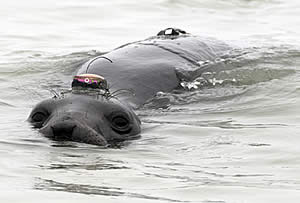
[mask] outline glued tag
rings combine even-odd
[[[87,88],[100,89],[107,90],[108,86],[107,87],[107,82],[105,78],[99,75],[93,74],[83,74],[75,76],[74,77],[72,84],[72,89],[79,87],[82,88]]]
[[[171,35],[173,30],[174,29],[169,29],[165,30],[165,35]]]

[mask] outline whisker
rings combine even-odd
[[[133,90],[131,89],[119,89],[115,91],[111,93],[110,92],[110,97],[117,97],[118,95],[125,94],[127,93],[128,95],[128,93],[133,96],[135,95]]]
[[[58,98],[62,98],[61,97],[59,93],[56,93],[58,92],[53,89],[49,89],[48,91],[50,91],[50,92],[53,96],[54,99]]]

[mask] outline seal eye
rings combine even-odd
[[[112,124],[112,128],[116,131],[120,133],[127,133],[131,128],[130,124],[127,118],[121,115],[113,117],[111,122]]]
[[[39,112],[35,113],[32,117],[32,121],[38,123],[42,122],[46,120],[47,116],[46,114],[41,112]]]

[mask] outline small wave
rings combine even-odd
[[[63,192],[76,193],[90,195],[96,195],[113,197],[117,197],[121,196],[129,198],[134,198],[148,200],[166,201],[169,202],[191,202],[189,201],[183,201],[161,197],[156,196],[146,195],[139,193],[128,192],[124,190],[121,188],[116,187],[98,186],[91,185],[77,184],[58,182],[53,180],[38,178],[36,178],[36,182],[34,187],[36,190],[53,191],[59,191]]]
[[[168,6],[168,8],[171,6],[175,7],[190,8],[203,8],[216,10],[231,9],[239,9],[243,8],[252,9],[250,8],[256,9],[259,7],[264,7],[269,4],[273,4],[278,3],[278,1],[270,0],[250,0],[252,1],[246,0],[231,0],[227,1],[221,0],[212,1],[206,0],[202,1],[194,0],[187,1],[181,0],[165,0],[167,1],[163,1],[162,5],[164,6]]]
[[[227,121],[219,120],[211,120],[205,121],[207,120],[201,121],[181,121],[183,122],[177,121],[179,122],[173,121],[159,121],[148,119],[142,119],[142,122],[148,124],[177,125],[193,126],[198,127],[214,127],[226,129],[238,129],[257,128],[281,128],[288,127],[287,125],[283,124],[275,124],[277,123],[269,124],[264,124],[260,123],[254,124],[245,124],[237,123],[231,120],[225,120]]]
[[[104,53],[93,50],[82,52],[76,52],[68,54],[58,55],[51,55],[53,54],[37,51],[23,50],[19,50],[6,54],[10,57],[10,61],[4,63],[0,63],[0,67],[7,71],[2,74],[8,74],[15,77],[22,78],[22,76],[27,76],[27,75],[31,76],[35,74],[43,73],[47,73],[51,72],[65,74],[63,73],[71,74],[80,65],[88,60],[92,57],[97,56]]]
[[[37,51],[23,50],[11,52],[9,58],[14,61],[8,62],[0,63],[0,77],[5,83],[4,89],[14,89],[17,95],[16,99],[21,97],[25,101],[30,101],[34,103],[50,96],[49,89],[60,90],[70,86],[72,76],[78,67],[92,57],[103,53],[94,50],[83,52],[78,52],[61,55],[50,55],[52,54]],[[0,106],[4,105],[9,106],[7,102],[0,101]],[[10,78],[14,78],[14,82],[9,82]],[[19,96],[23,95],[23,97]]]
[[[0,106],[6,106],[11,107],[15,107],[15,106],[6,102],[0,100]]]
[[[190,81],[183,79],[180,84],[183,89],[178,89],[170,93],[160,92],[152,99],[146,102],[144,108],[167,108],[172,104],[178,105],[187,104],[198,102],[205,102],[230,100],[240,96],[246,93],[255,85],[262,83],[266,83],[275,80],[279,80],[297,73],[300,59],[300,51],[287,46],[282,46],[280,47],[253,47],[246,49],[236,49],[219,58],[214,61],[209,61],[199,62],[199,69],[207,69],[200,76]],[[180,70],[182,74],[193,77],[193,73],[199,71],[194,69],[195,70]],[[219,63],[223,63],[222,67]]]
[[[229,85],[241,86],[246,85],[250,85],[269,81],[275,79],[279,79],[295,73],[297,72],[293,69],[279,69],[257,68],[250,69],[248,68],[240,68],[242,69],[228,70],[217,72],[207,72],[203,73],[201,77],[196,78],[193,82],[182,82],[181,85],[184,88],[189,90],[193,89],[197,89],[205,87],[215,87]]]

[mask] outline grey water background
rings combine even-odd
[[[296,0],[154,0],[101,1],[93,0],[46,0],[8,1],[0,0],[0,184],[0,202],[7,202],[125,202],[203,202],[207,203],[240,202],[299,202],[300,198],[300,76],[300,2]],[[227,43],[236,48],[222,59],[227,63],[227,68],[219,73],[209,72],[204,75],[197,90],[174,93],[161,93],[160,96],[170,98],[172,105],[167,109],[144,109],[137,111],[143,123],[142,139],[127,142],[120,148],[105,149],[91,145],[55,142],[44,137],[30,127],[26,120],[31,108],[38,102],[51,96],[50,89],[58,90],[68,88],[74,71],[83,61],[128,42],[146,38],[169,26],[178,27],[196,35],[214,37]]]

